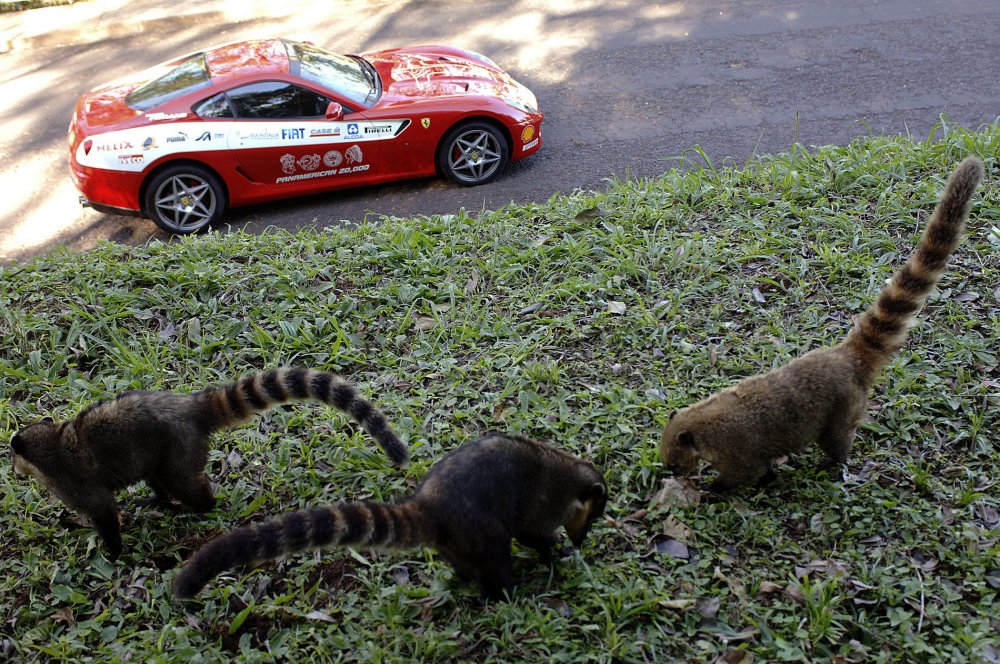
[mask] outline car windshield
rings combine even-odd
[[[210,85],[210,80],[207,66],[203,53],[199,53],[148,70],[149,77],[145,83],[128,94],[125,99],[127,105],[137,110],[147,111],[165,103],[186,93]],[[164,74],[163,68],[167,69]]]
[[[374,68],[366,61],[360,58],[336,54],[308,43],[285,41],[292,64],[292,73],[338,94],[358,106],[368,108],[378,99],[380,91],[380,82]],[[294,71],[296,59],[298,63],[298,72]]]

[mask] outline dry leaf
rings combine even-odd
[[[694,599],[671,599],[669,600],[659,600],[658,605],[664,608],[675,610],[686,610],[692,608],[696,603]]]
[[[436,325],[435,319],[430,317],[419,315],[415,315],[413,318],[413,323],[415,331],[423,331],[431,329]]]
[[[766,303],[766,299],[759,289],[755,288],[752,290],[752,294],[755,301],[762,304]]]
[[[698,602],[697,610],[702,617],[709,620],[714,619],[717,615],[721,606],[721,600],[717,597],[711,597]]]
[[[722,640],[728,644],[731,643],[737,643],[751,640],[760,634],[758,628],[749,628],[739,632],[730,634],[721,634],[719,635]],[[736,660],[740,662],[744,660]]]
[[[62,622],[70,626],[75,625],[75,620],[73,614],[72,609],[68,607],[64,607],[56,610],[51,616],[54,621],[58,622]]]
[[[572,613],[571,607],[569,605],[566,601],[558,598],[541,598],[541,603],[551,608],[561,615],[562,617],[567,618],[571,617]]]
[[[686,560],[690,560],[690,552],[687,545],[675,539],[669,537],[659,541],[655,545],[656,551],[661,554],[665,554],[675,558]]]
[[[768,581],[764,581],[760,583],[758,590],[760,594],[771,594],[779,592],[782,590],[782,586],[776,583]]]
[[[464,292],[467,296],[472,293],[477,289],[480,279],[480,274],[477,269],[473,269],[472,274],[469,279],[466,283],[464,287]]]
[[[686,479],[669,478],[663,481],[661,490],[654,496],[654,503],[659,506],[673,506],[696,505],[700,504],[701,494],[690,480]]]
[[[675,517],[671,515],[663,521],[662,533],[667,536],[685,543],[689,541],[691,530]]]
[[[336,622],[331,616],[318,610],[314,610],[306,614],[305,618],[309,620],[319,621],[323,622],[332,623]]]
[[[748,652],[736,650],[730,651],[716,660],[716,664],[752,664],[753,660],[753,654]]]
[[[618,301],[611,301],[607,303],[607,308],[608,312],[612,314],[621,315],[625,313],[626,309],[625,303]]]

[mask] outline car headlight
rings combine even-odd
[[[523,86],[518,86],[516,92],[504,96],[504,101],[513,107],[527,113],[536,113],[538,109],[537,99],[533,93]]]
[[[497,69],[501,68],[490,58],[482,54],[476,52],[468,51],[467,54],[471,57],[478,60],[491,67]]]

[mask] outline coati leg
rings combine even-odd
[[[512,596],[516,583],[513,568],[510,537],[505,543],[495,542],[494,546],[487,548],[478,558],[474,565],[476,569],[475,578],[479,583],[483,598],[494,600],[503,599],[505,591],[508,596]]]
[[[123,546],[120,530],[120,521],[119,512],[113,491],[98,489],[87,497],[85,502],[67,503],[79,513],[87,516],[107,548],[109,560],[115,560],[120,556]]]
[[[823,432],[818,441],[820,447],[829,457],[818,465],[818,469],[824,471],[835,469],[846,462],[850,452],[857,428],[852,425],[837,427],[830,426]]]
[[[549,564],[553,561],[553,550],[560,539],[553,534],[546,536],[540,536],[520,535],[515,539],[525,546],[533,549],[538,552],[540,560],[544,563]]]
[[[204,473],[194,475],[171,475],[161,474],[152,481],[164,490],[166,494],[175,498],[192,511],[197,512],[205,512],[211,510],[215,505],[216,501],[210,481]]]
[[[152,478],[146,478],[146,483],[153,492],[153,496],[136,501],[137,506],[160,508],[173,506],[169,495],[158,481]]]
[[[768,474],[771,474],[770,479],[774,478],[773,472],[769,459],[759,460],[739,459],[740,465],[719,460],[715,465],[718,475],[711,484],[710,489],[716,493],[721,493],[739,486],[752,485],[760,481],[768,481]]]

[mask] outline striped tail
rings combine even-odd
[[[192,598],[212,579],[229,568],[272,559],[288,554],[322,547],[351,546],[361,549],[410,549],[433,544],[424,526],[427,520],[418,503],[409,499],[396,504],[374,503],[350,503],[299,510],[252,525],[241,527],[213,539],[196,551],[173,580],[173,592],[181,598]]]
[[[883,288],[878,298],[861,316],[842,344],[858,359],[859,376],[869,385],[907,340],[909,330],[930,293],[946,269],[948,260],[959,243],[971,206],[971,198],[984,173],[983,164],[976,157],[968,157],[958,167],[949,180],[942,196],[932,214],[919,244],[902,268],[898,270]]]
[[[408,458],[408,451],[391,427],[383,413],[374,405],[360,396],[356,388],[339,376],[330,372],[294,367],[272,369],[239,378],[235,383],[207,389],[193,395],[205,406],[209,426],[212,430],[246,422],[255,415],[279,404],[310,400],[321,401],[349,414],[376,440],[395,465],[404,464]]]

